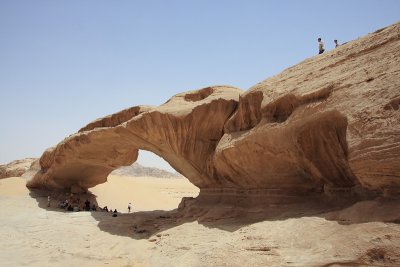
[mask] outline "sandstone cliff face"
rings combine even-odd
[[[253,164],[259,166],[269,164],[268,171],[274,177],[284,177],[289,171],[292,178],[297,171],[307,180],[323,180],[324,184],[335,187],[344,187],[359,183],[364,187],[375,190],[392,190],[400,185],[400,114],[398,110],[400,95],[400,25],[399,23],[369,35],[356,41],[350,42],[324,54],[306,60],[256,85],[241,95],[242,105],[228,121],[225,128],[230,138],[229,145],[229,159],[235,158],[237,162],[243,161],[237,157],[245,158],[243,151],[251,151],[257,148],[260,154],[275,151],[276,161],[267,160],[265,156],[254,157]],[[221,160],[227,152],[223,142],[219,143],[216,155]],[[241,171],[235,166],[225,169],[245,174],[248,170]],[[271,140],[262,142],[258,141],[263,130],[266,134],[264,139]],[[243,146],[252,146],[252,149],[243,149]],[[240,132],[246,130],[245,136]],[[283,149],[276,148],[284,145]],[[292,151],[295,146],[296,154]]]
[[[398,23],[322,54],[308,59],[256,85],[245,92],[233,87],[219,86],[178,94],[159,107],[140,106],[131,108],[91,123],[53,148],[46,151],[40,159],[41,169],[29,183],[28,187],[68,189],[80,191],[106,181],[108,174],[117,167],[133,164],[137,157],[138,149],[148,150],[162,157],[180,173],[201,189],[201,194],[307,194],[350,190],[355,186],[391,194],[399,194],[400,178],[400,24]]]

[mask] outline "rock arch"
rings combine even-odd
[[[28,183],[29,187],[68,189],[74,192],[82,192],[100,183],[105,182],[109,173],[118,167],[132,164],[137,158],[139,149],[150,151],[165,159],[170,165],[187,178],[205,194],[230,192],[236,194],[242,190],[249,192],[256,190],[266,193],[278,190],[284,194],[320,191],[323,184],[345,187],[352,187],[357,183],[348,165],[346,135],[347,119],[337,111],[325,112],[300,121],[296,120],[286,125],[270,127],[269,115],[262,115],[263,111],[258,111],[260,99],[254,107],[246,98],[238,99],[242,90],[232,87],[208,87],[208,88],[176,95],[164,104],[158,107],[141,106],[130,108],[90,123],[75,134],[67,138],[55,147],[46,151],[40,160],[42,170]],[[237,116],[246,116],[247,112],[256,112],[260,118],[253,123],[254,130],[243,131],[239,125],[236,131],[233,125],[228,132],[225,127],[234,120],[247,121],[246,117],[238,120]],[[302,97],[289,96],[300,102],[294,107],[292,101],[278,101],[281,109],[286,109],[285,102],[291,110],[300,105]],[[245,113],[238,111],[247,105],[251,105]]]
[[[316,56],[288,69],[277,75],[259,83],[245,92],[237,88],[226,86],[215,86],[176,95],[159,107],[137,106],[92,122],[44,153],[40,160],[41,170],[28,182],[27,187],[80,191],[106,181],[108,174],[117,167],[131,164],[136,160],[138,149],[148,150],[162,157],[174,168],[200,189],[200,195],[268,195],[272,194],[299,195],[319,194],[324,191],[349,190],[355,186],[396,195],[400,194],[400,141],[399,136],[400,114],[397,107],[400,69],[400,22],[380,31],[341,46],[332,51]]]
[[[218,86],[176,95],[164,104],[158,107],[141,106],[130,108],[90,123],[74,134],[59,143],[56,147],[48,149],[42,156],[40,160],[41,169],[27,185],[31,188],[49,188],[66,189],[70,188],[74,191],[84,191],[88,188],[104,182],[111,171],[118,167],[129,165],[136,161],[139,149],[150,151],[161,157],[198,187],[207,187],[210,181],[208,172],[210,168],[212,154],[223,134],[223,125],[236,108],[239,95],[242,90],[232,87]]]

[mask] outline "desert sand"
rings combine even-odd
[[[109,208],[116,209],[122,212],[127,212],[128,203],[131,202],[133,206],[133,211],[148,211],[160,209],[165,210],[171,210],[177,208],[183,197],[197,197],[199,190],[186,179],[182,178],[171,179],[151,177],[133,177],[110,175],[107,182],[96,186],[90,189],[91,192],[97,196],[97,202],[100,207],[106,206]]]
[[[232,207],[227,206],[209,210],[202,213],[191,212],[186,216],[175,209],[183,196],[195,196],[199,191],[185,179],[168,179],[143,177],[135,178],[112,176],[106,184],[100,185],[92,190],[98,197],[99,204],[105,203],[110,207],[125,211],[116,217],[104,212],[65,212],[55,207],[46,208],[46,196],[33,195],[25,186],[26,182],[23,178],[15,177],[0,180],[0,201],[3,213],[0,217],[0,266],[269,266],[400,266],[400,201],[393,199],[366,201],[347,206],[335,211],[317,211],[313,214],[304,213],[296,206],[296,214],[283,205],[279,205],[278,212],[271,206],[269,214],[262,214],[256,210],[251,210],[243,216],[226,216]],[[134,205],[134,213],[126,213],[126,202],[131,200]]]

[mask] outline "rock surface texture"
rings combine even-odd
[[[37,160],[38,159],[32,158],[27,158],[20,160],[16,160],[4,165],[0,165],[0,179],[4,178],[13,177],[19,177],[23,175],[26,171],[30,169],[33,162]]]
[[[130,165],[137,159],[139,149],[148,150],[160,156],[201,190],[199,195],[263,195],[267,194],[302,195],[350,191],[354,188],[361,188],[391,195],[398,195],[400,185],[400,22],[326,52],[308,59],[256,85],[244,92],[237,88],[225,86],[215,86],[176,95],[159,107],[142,106],[134,107],[92,122],[54,147],[45,151],[40,160],[41,169],[28,183],[28,187],[82,191],[106,181],[108,174],[118,167]]]

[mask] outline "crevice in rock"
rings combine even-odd
[[[263,118],[266,118],[268,122],[281,123],[286,121],[290,116],[299,106],[309,104],[314,102],[323,101],[327,99],[331,94],[335,85],[330,85],[326,87],[314,92],[301,96],[297,96],[293,94],[288,94],[268,104],[262,108],[262,114]]]
[[[400,102],[400,97],[396,97],[387,104],[384,107],[385,110],[391,110],[391,109],[395,110],[399,110]]]
[[[239,96],[239,101],[236,109],[226,122],[224,128],[224,132],[227,133],[237,132],[239,131],[248,130],[256,126],[260,122],[261,118],[261,105],[263,98],[263,93],[260,91],[256,91],[245,95],[246,96]]]
[[[184,100],[186,101],[190,101],[194,102],[202,100],[206,98],[211,95],[214,91],[215,90],[211,87],[207,87],[199,90],[194,93],[189,93],[184,96]]]
[[[276,122],[281,123],[287,120],[294,110],[299,106],[300,106],[301,102],[299,98],[293,94],[288,94],[268,104],[264,107],[262,109],[262,114],[263,118],[266,118],[268,122]]]
[[[237,109],[228,119],[224,127],[224,133],[230,133],[249,130],[258,125],[262,118],[265,118],[268,123],[281,123],[286,121],[294,111],[294,110],[300,106],[319,101],[323,101],[329,98],[335,87],[333,84],[325,87],[317,91],[301,96],[297,96],[293,94],[287,94],[273,101],[262,107],[263,95],[262,91],[254,91],[239,97],[239,101]]]

